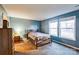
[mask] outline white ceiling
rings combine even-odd
[[[39,21],[43,20],[53,17],[59,15],[73,11],[79,9],[79,7],[74,7],[78,4],[3,4],[3,6],[7,12],[8,14],[8,16],[21,18],[28,19],[37,20],[41,20]]]

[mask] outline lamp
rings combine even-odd
[[[8,22],[8,17],[7,16],[3,16],[3,20],[7,20]]]
[[[14,36],[20,36],[21,34],[22,28],[18,27],[14,27]]]
[[[3,28],[7,28],[9,26],[8,17],[7,16],[3,16]]]

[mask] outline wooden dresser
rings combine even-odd
[[[9,55],[13,54],[13,46],[12,33],[12,28],[8,28],[6,29],[0,28],[0,55]]]

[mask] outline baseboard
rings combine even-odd
[[[61,44],[70,48],[72,48],[76,50],[79,50],[79,48],[75,47],[71,45],[65,44],[65,43],[54,40],[53,41],[60,44]]]

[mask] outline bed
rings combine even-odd
[[[36,48],[40,46],[42,46],[46,44],[51,43],[51,39],[49,34],[46,34],[38,32],[28,32],[27,37],[36,47]]]

